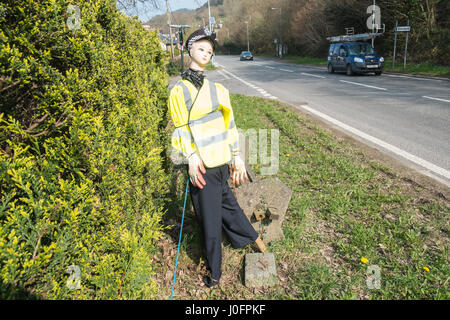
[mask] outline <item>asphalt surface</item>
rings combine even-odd
[[[271,59],[257,58],[253,61],[239,61],[239,56],[215,56],[215,62],[219,65],[219,70],[207,71],[208,79],[222,83],[230,92],[278,100],[289,103],[300,109],[313,115],[359,140],[386,153],[407,165],[449,186],[450,180],[450,80],[438,79],[390,74],[385,73],[379,77],[372,74],[357,76],[348,76],[336,73],[330,75],[324,67],[307,66],[280,62]]]

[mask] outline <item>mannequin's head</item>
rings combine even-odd
[[[215,33],[211,33],[207,28],[203,28],[195,31],[190,35],[186,42],[186,47],[189,54],[192,60],[191,63],[190,68],[197,70],[204,70],[205,66],[211,59],[215,49],[215,44],[214,42],[216,37]]]
[[[201,39],[192,44],[191,48],[189,52],[191,59],[192,59],[191,64],[191,68],[195,70],[195,69],[199,69],[203,70],[208,63],[211,59],[214,51],[212,43],[208,40],[204,39]]]

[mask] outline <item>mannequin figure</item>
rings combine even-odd
[[[229,175],[228,164],[232,166],[232,183],[237,185],[245,182],[248,178],[244,162],[240,156],[238,131],[235,124],[228,91],[223,85],[211,82],[205,78],[204,70],[214,54],[215,46],[215,35],[207,29],[199,29],[189,36],[186,42],[186,47],[191,58],[191,62],[188,70],[182,74],[182,78],[171,90],[168,105],[172,121],[176,127],[172,137],[172,149],[186,162],[190,181],[189,190],[195,213],[203,233],[209,274],[203,278],[204,283],[209,287],[217,285],[221,276],[222,250],[222,228],[227,235],[233,248],[240,248],[255,242],[261,251],[265,252],[266,248],[240,207],[227,182]]]

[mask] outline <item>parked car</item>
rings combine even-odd
[[[240,61],[247,60],[252,60],[253,62],[253,56],[250,51],[243,51],[242,53],[241,51],[240,57]]]
[[[328,57],[328,73],[339,72],[344,72],[348,75],[367,73],[375,73],[375,75],[381,75],[384,69],[384,58],[377,53],[371,45],[370,43],[364,42],[339,42],[335,43],[331,43],[329,48]]]

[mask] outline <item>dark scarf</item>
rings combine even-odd
[[[202,71],[197,71],[190,68],[189,69],[182,73],[181,77],[183,78],[181,79],[186,79],[190,81],[198,90],[202,87],[205,76]]]

